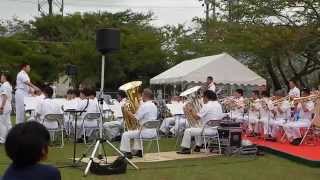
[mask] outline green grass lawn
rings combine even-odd
[[[202,159],[182,160],[165,162],[151,163],[141,163],[137,164],[140,168],[139,172],[128,165],[128,169],[127,173],[123,175],[107,176],[100,176],[89,174],[87,178],[82,177],[83,173],[83,169],[71,168],[61,168],[62,180],[76,180],[80,179],[97,180],[114,180],[112,179],[126,180],[130,179],[137,180],[189,180],[187,179],[206,180],[210,179],[217,180],[315,180],[320,178],[320,168],[314,168],[301,164],[296,163],[286,159],[269,154],[264,155],[266,156],[258,157],[248,157],[242,156],[236,157],[227,157],[223,156],[217,157],[213,157]],[[50,149],[49,158],[45,163],[51,164],[57,166],[70,165],[73,152],[73,145],[68,141],[63,149],[52,147]],[[0,146],[0,175],[4,172],[10,162],[10,160],[6,157],[3,146]],[[173,151],[175,148],[175,139],[162,139],[160,143],[161,151]],[[78,157],[87,149],[87,145],[79,144],[77,145],[78,151],[77,155]],[[114,153],[106,144],[107,154],[112,156]],[[118,147],[118,142],[114,144]]]

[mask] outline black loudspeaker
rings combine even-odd
[[[111,28],[107,28],[105,29],[101,29],[97,30],[96,37],[96,47],[99,52],[103,54],[104,54],[120,50],[120,31],[119,29]]]

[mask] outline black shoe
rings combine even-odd
[[[143,157],[142,150],[139,150],[134,153],[131,155],[142,158]]]
[[[123,153],[126,158],[131,159],[132,159],[132,153],[130,152],[125,152]]]
[[[191,154],[191,150],[188,148],[183,148],[179,151],[175,153],[179,154]]]
[[[195,146],[194,150],[192,151],[196,152],[200,152],[201,148],[200,146]]]
[[[76,143],[83,143],[83,138],[80,138],[76,140]]]

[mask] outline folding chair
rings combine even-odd
[[[216,141],[217,145],[218,143],[219,154],[221,154],[221,146],[220,139],[218,131],[219,123],[220,125],[220,120],[208,120],[204,125],[202,129],[201,136],[203,139],[205,151],[208,152],[207,147],[208,149],[209,143],[207,146],[207,142],[210,143],[212,143],[208,141]],[[215,134],[210,135],[206,134],[206,130],[215,130],[218,132]]]
[[[86,141],[87,130],[93,130],[91,131],[98,130],[99,130],[100,126],[100,125],[99,121],[101,120],[102,122],[102,118],[100,113],[87,113],[84,117],[82,123],[83,136],[84,144],[88,143],[86,142],[87,140]],[[86,126],[86,123],[84,122],[93,122],[96,121],[96,125],[94,126]]]
[[[315,138],[317,140],[319,138],[320,132],[320,99],[318,99],[317,98],[314,112],[314,116],[310,125],[304,134],[304,135],[300,143],[300,145],[303,144],[307,137]]]
[[[48,131],[53,133],[53,137],[52,139],[54,142],[55,133],[57,132],[61,132],[61,146],[59,147],[63,148],[64,146],[64,118],[63,114],[46,114],[44,118],[42,123],[44,124],[46,122],[57,122],[58,126],[57,128],[51,128],[47,127]]]
[[[142,148],[142,154],[144,158],[144,154],[143,141],[150,141],[150,145],[149,146],[151,146],[153,141],[156,141],[158,156],[159,158],[160,156],[160,152],[159,139],[159,130],[161,123],[162,122],[158,120],[154,120],[152,121],[148,121],[144,123],[141,127],[139,131],[139,136],[140,144]],[[142,136],[142,131],[148,129],[155,129],[156,131],[155,137],[147,138]],[[151,147],[147,148],[149,149]]]

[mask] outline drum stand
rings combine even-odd
[[[87,176],[88,173],[98,150],[99,150],[98,158],[101,159],[103,159],[103,157],[101,152],[103,149],[105,158],[106,160],[106,155],[105,150],[103,145],[104,141],[106,143],[114,150],[123,157],[125,157],[126,161],[132,166],[136,169],[138,170],[139,168],[131,161],[119,150],[113,145],[110,141],[103,139],[103,132],[102,128],[103,124],[103,100],[104,102],[103,95],[104,84],[105,64],[105,56],[103,53],[102,58],[101,77],[101,85],[99,97],[98,99],[99,103],[99,107],[101,115],[101,119],[99,122],[99,137],[96,142],[95,144],[88,163],[87,164],[87,165],[84,172],[84,176]],[[90,148],[89,148],[87,152],[89,152]]]

